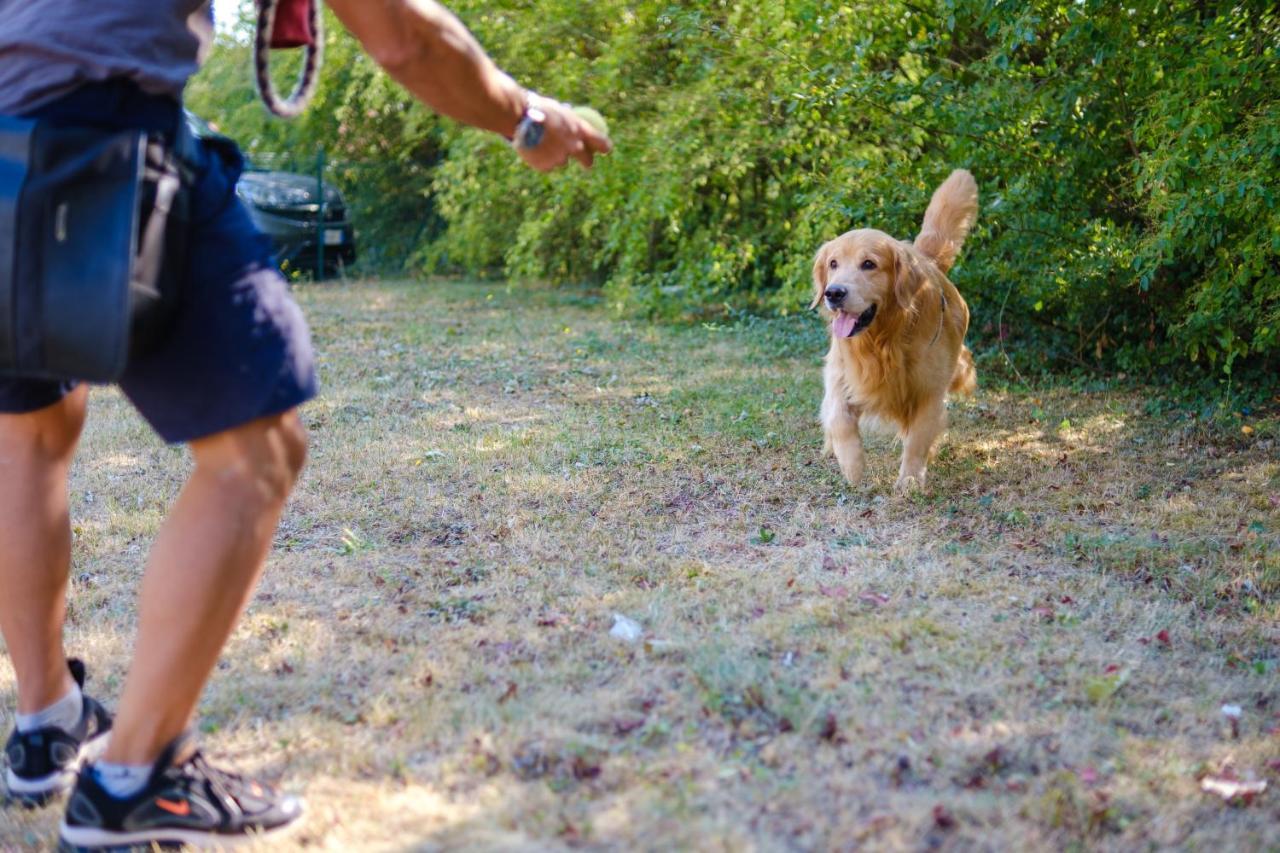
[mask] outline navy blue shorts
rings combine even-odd
[[[148,353],[131,361],[118,384],[135,407],[166,442],[186,442],[220,433],[262,417],[285,412],[312,398],[317,393],[313,354],[307,325],[274,261],[271,242],[256,229],[234,190],[245,163],[235,145],[225,140],[200,140],[196,185],[192,194],[192,225],[185,275],[171,332]],[[75,125],[171,133],[182,118],[180,106],[170,98],[146,95],[126,81],[91,84],[35,112],[32,116]],[[76,384],[0,377],[0,413],[27,413],[58,403]]]

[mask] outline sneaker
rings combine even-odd
[[[184,734],[167,747],[155,763],[148,781],[141,791],[128,798],[116,799],[99,785],[91,766],[85,767],[79,776],[60,829],[60,849],[74,851],[155,845],[227,848],[275,836],[293,827],[303,813],[301,799],[279,794],[269,786],[211,766],[193,744],[190,734]]]
[[[28,806],[38,806],[71,788],[82,765],[98,758],[104,750],[112,721],[109,713],[95,700],[84,695],[81,721],[71,732],[52,727],[26,732],[14,731],[6,744],[5,752],[7,759],[6,782],[10,798]],[[85,667],[80,660],[70,659],[67,664],[76,683],[83,689],[86,676]]]

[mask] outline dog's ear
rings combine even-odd
[[[893,253],[895,265],[894,282],[894,294],[899,307],[905,312],[911,312],[914,308],[915,297],[921,285],[922,277],[909,251],[900,245],[893,245]]]
[[[827,268],[825,246],[820,248],[814,260],[812,278],[813,276],[814,297],[809,307],[811,310],[819,307],[826,289],[827,277]]]

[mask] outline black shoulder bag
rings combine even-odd
[[[190,135],[183,120],[176,140],[169,141],[141,131],[110,131],[65,127],[39,121],[0,117],[0,375],[46,379],[109,382],[119,379],[130,356],[144,352],[164,334],[173,309],[184,262],[189,215],[190,160],[182,156],[190,149]]]

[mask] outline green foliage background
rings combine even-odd
[[[505,69],[550,96],[598,107],[610,121],[617,151],[589,173],[572,170],[548,178],[523,168],[500,140],[440,120],[412,103],[331,23],[325,77],[318,102],[298,124],[267,121],[252,92],[243,32],[228,36],[190,93],[191,104],[255,152],[293,150],[305,158],[324,145],[361,218],[363,243],[382,264],[602,285],[613,309],[672,319],[711,319],[740,312],[784,314],[802,311],[808,302],[810,257],[821,242],[850,227],[874,226],[906,238],[914,233],[932,188],[955,166],[972,169],[983,193],[980,221],[953,276],[974,309],[974,339],[1033,341],[1045,364],[1142,371],[1186,368],[1274,374],[1280,357],[1280,23],[1274,3],[1144,0],[1130,2],[962,0],[845,3],[784,0],[775,3],[530,0],[502,3],[459,0],[451,4]]]

